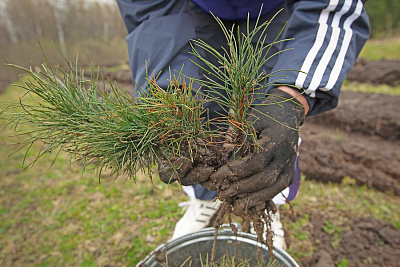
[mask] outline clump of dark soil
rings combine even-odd
[[[306,122],[321,125],[327,127],[333,127],[348,133],[358,133],[369,136],[377,136],[387,140],[400,140],[400,122],[399,117],[400,105],[399,107],[400,96],[387,95],[379,94],[361,93],[342,91],[340,97],[338,107],[331,111],[320,114],[320,115],[307,118]]]
[[[332,248],[329,235],[323,231],[324,219],[315,219],[311,221],[313,226],[313,239],[317,250],[312,259],[303,263],[303,266],[328,267],[332,266],[347,259],[349,267],[356,266],[398,266],[400,255],[400,231],[391,224],[387,222],[378,220],[372,217],[360,217],[355,219],[347,226],[348,230],[345,230],[341,233],[342,237],[337,250]]]
[[[400,85],[400,61],[396,60],[384,60],[384,59],[377,61],[368,61],[364,59],[358,59],[355,65],[350,72],[347,79],[351,81],[355,81],[363,83],[382,84],[387,84],[393,86]]]
[[[371,188],[375,188],[381,191],[391,191],[396,195],[400,195],[399,183],[400,179],[400,141],[399,137],[400,129],[399,115],[400,111],[400,96],[346,92],[342,92],[338,107],[333,110],[314,117],[308,117],[301,130],[301,135],[303,142],[300,147],[299,168],[309,178],[327,182],[333,182],[340,183],[345,176],[355,179],[357,185],[366,185]]]

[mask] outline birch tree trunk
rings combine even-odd
[[[14,23],[11,17],[9,16],[7,8],[8,1],[2,0],[4,1],[0,1],[0,17],[3,21],[4,20],[6,30],[8,34],[10,40],[13,45],[18,44],[19,41],[15,30]]]
[[[65,56],[67,53],[66,41],[64,29],[65,18],[66,16],[65,15],[68,9],[68,6],[66,0],[59,0],[52,2],[54,1],[48,2],[52,5],[55,18],[55,22],[57,31],[58,39],[61,51]]]

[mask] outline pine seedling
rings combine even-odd
[[[268,78],[279,74],[277,73],[265,73],[262,69],[265,63],[273,57],[286,50],[282,50],[270,55],[271,48],[275,45],[288,40],[278,40],[284,28],[280,32],[272,43],[266,43],[267,34],[267,30],[272,20],[259,24],[259,16],[253,29],[250,29],[250,19],[247,20],[247,25],[246,32],[242,32],[238,27],[233,26],[229,31],[220,19],[214,16],[214,18],[220,26],[227,41],[228,46],[228,50],[223,48],[224,53],[222,54],[203,40],[193,40],[192,53],[207,67],[204,67],[199,64],[195,63],[198,67],[204,69],[208,74],[204,80],[198,81],[203,86],[203,90],[209,93],[218,95],[220,97],[215,100],[228,115],[221,117],[222,123],[231,128],[228,134],[229,142],[239,145],[243,145],[243,142],[247,140],[257,149],[257,134],[252,126],[252,122],[249,119],[256,114],[251,113],[252,107],[266,96],[264,89],[269,86]],[[215,65],[208,60],[199,53],[196,48],[201,48],[216,58],[219,65]],[[222,89],[226,95],[220,93]]]
[[[203,69],[207,75],[199,82],[203,87],[205,92],[219,96],[215,100],[227,115],[222,115],[220,119],[222,124],[227,128],[225,143],[231,144],[240,149],[234,149],[233,155],[228,153],[230,159],[234,159],[247,156],[258,152],[261,148],[258,143],[257,133],[252,125],[258,117],[265,116],[279,123],[281,123],[266,114],[252,114],[252,108],[259,104],[266,96],[264,92],[265,88],[271,85],[267,79],[273,76],[280,76],[278,72],[270,73],[265,73],[262,69],[266,62],[286,50],[281,50],[275,53],[270,53],[272,47],[288,39],[279,40],[284,28],[284,26],[271,44],[266,43],[267,31],[271,21],[259,23],[260,14],[253,28],[250,27],[250,19],[247,20],[247,27],[245,33],[233,25],[229,31],[218,17],[214,17],[220,26],[227,41],[227,48],[221,53],[202,40],[194,40],[192,52],[202,64],[195,63],[198,67]],[[271,259],[273,255],[273,248],[271,224],[271,218],[267,213],[273,210],[274,204],[271,199],[265,203],[261,211],[249,210],[242,217],[243,221],[254,225],[258,240],[268,246]],[[230,216],[234,204],[241,197],[226,197],[219,211],[215,224],[216,232],[211,253],[211,267],[214,263],[215,251],[218,227],[223,224],[223,220],[226,214]],[[220,193],[225,188],[229,188],[235,179],[234,177],[228,177],[222,180],[213,181]],[[212,55],[219,64],[215,65],[197,51],[198,47]],[[283,85],[275,81],[274,86]],[[291,101],[291,99],[282,99],[282,101]],[[279,101],[272,103],[279,105]],[[263,236],[266,231],[266,237]],[[222,90],[225,94],[220,93]]]
[[[148,78],[148,90],[138,98],[133,99],[116,84],[109,83],[112,91],[108,93],[100,89],[105,87],[105,80],[100,71],[92,69],[90,78],[84,77],[84,71],[79,69],[77,63],[66,58],[67,68],[52,67],[42,50],[44,63],[36,66],[38,72],[15,65],[11,66],[25,72],[18,85],[26,90],[19,103],[8,108],[8,126],[13,126],[20,135],[28,136],[23,144],[28,150],[34,143],[42,142],[42,148],[33,163],[42,156],[51,152],[64,150],[71,154],[75,160],[82,162],[84,166],[93,165],[101,170],[106,168],[112,170],[112,175],[126,174],[133,178],[138,170],[150,172],[160,159],[168,159],[176,155],[180,156],[182,148],[188,157],[193,159],[196,153],[197,143],[210,144],[218,133],[208,130],[208,124],[204,122],[204,98],[193,90],[193,80],[178,76],[172,79],[168,88],[162,89],[156,84],[156,77]],[[16,105],[21,108],[11,111]]]

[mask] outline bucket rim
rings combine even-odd
[[[210,227],[173,239],[168,240],[166,243],[160,245],[149,254],[141,261],[135,267],[140,267],[151,266],[147,264],[151,261],[155,259],[157,254],[170,251],[174,252],[173,251],[183,245],[187,245],[195,242],[205,238],[214,238],[215,228],[214,227]],[[257,241],[256,235],[239,231],[236,235],[231,229],[223,228],[219,228],[218,233],[217,240],[224,240],[229,239],[234,241],[238,241],[245,242],[258,247],[264,250],[268,250],[267,246]],[[274,256],[284,263],[285,266],[296,267],[300,267],[297,263],[286,251],[274,246],[273,252]]]

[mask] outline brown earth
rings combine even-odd
[[[341,97],[337,109],[307,119],[301,130],[301,134],[303,141],[300,150],[299,167],[301,172],[309,178],[325,182],[331,182],[340,183],[344,177],[351,178],[359,185],[365,185],[384,192],[391,192],[396,195],[400,195],[400,96],[393,96],[377,94],[353,93],[355,92],[341,92]],[[374,218],[357,218],[342,227],[349,229],[342,232],[342,238],[337,249],[332,248],[330,240],[331,236],[323,230],[324,223],[326,219],[322,217],[310,219],[313,244],[316,248],[312,258],[306,262],[302,262],[302,266],[322,267],[329,266],[335,266],[344,259],[348,260],[348,266],[399,266],[400,254],[400,231],[388,222],[378,220]]]
[[[400,96],[346,92],[342,92],[338,107],[333,110],[314,117],[308,117],[301,130],[303,140],[300,151],[299,169],[309,178],[328,182],[330,181],[340,183],[345,176],[355,179],[358,185],[366,185],[382,191],[393,191],[395,195],[400,195],[400,114]]]
[[[358,217],[353,220],[350,225],[344,226],[348,230],[343,230],[341,239],[337,249],[333,249],[330,235],[323,231],[324,223],[325,218],[315,218],[311,220],[312,238],[317,247],[316,251],[311,259],[302,263],[302,266],[329,267],[333,267],[337,264],[345,259],[348,261],[348,265],[343,266],[353,267],[373,266],[380,267],[384,266],[389,267],[399,266],[400,252],[400,231],[391,224],[387,222],[378,220],[372,217]]]
[[[358,59],[355,65],[352,69],[347,78],[348,80],[360,82],[364,83],[367,82],[374,84],[387,84],[393,86],[400,85],[400,61],[396,60],[387,60],[383,59],[378,61],[369,61],[362,59]]]

